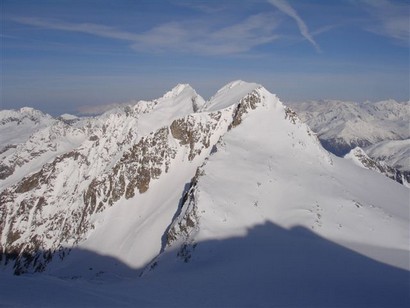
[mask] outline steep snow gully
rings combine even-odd
[[[67,115],[56,119],[28,108],[17,111],[0,111],[0,134],[4,137],[0,146],[0,263],[0,303],[9,306],[46,306],[251,307],[259,306],[296,307],[410,307],[409,222],[409,188],[385,176],[398,177],[395,170],[372,160],[358,147],[343,159],[325,151],[314,132],[274,95],[259,84],[235,81],[223,87],[207,102],[187,84],[180,84],[160,98],[117,108],[96,117],[80,118]]]

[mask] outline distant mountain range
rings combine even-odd
[[[373,159],[383,162],[396,169],[403,174],[407,182],[410,182],[410,101],[404,102],[399,102],[392,100],[358,103],[333,100],[324,100],[322,101],[312,101],[300,103],[290,103],[290,105],[298,114],[317,134],[322,144],[326,149],[339,156],[343,156],[356,147],[361,147]]]
[[[18,274],[43,272],[33,276],[23,276],[21,280],[5,275],[0,279],[5,304],[49,306],[59,298],[68,298],[61,306],[95,305],[110,306],[233,306],[349,306],[408,305],[409,269],[409,188],[396,182],[406,179],[387,163],[392,163],[404,171],[409,146],[400,142],[409,137],[407,127],[409,103],[385,102],[358,105],[334,101],[330,102],[294,105],[297,113],[259,84],[235,81],[224,86],[207,102],[188,84],[180,84],[160,98],[113,109],[99,116],[82,118],[66,115],[55,118],[30,108],[0,111],[0,253],[3,272]],[[62,288],[48,297],[29,298],[30,291],[24,288],[28,278],[34,280],[39,288]],[[336,156],[324,149],[321,143],[340,155],[350,152],[345,158]],[[16,288],[20,291],[18,298],[12,293]],[[355,146],[364,146],[366,153]]]

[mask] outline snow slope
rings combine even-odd
[[[114,110],[87,122],[85,133],[90,137],[74,150],[44,165],[39,172],[29,175],[16,184],[6,187],[0,197],[4,210],[0,215],[1,244],[4,268],[22,273],[37,270],[45,273],[18,277],[0,276],[0,289],[5,291],[2,300],[7,305],[68,306],[243,307],[267,306],[288,307],[405,307],[409,306],[409,189],[380,174],[356,165],[349,160],[336,157],[325,150],[309,127],[261,85],[235,81],[222,88],[206,103],[187,85],[179,85],[159,99]],[[46,296],[40,295],[43,289],[53,290]]]

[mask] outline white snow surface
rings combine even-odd
[[[210,99],[205,105],[205,111],[212,111],[224,109],[234,104],[238,103],[241,99],[254,90],[262,87],[261,85],[254,83],[248,83],[241,80],[236,80],[226,85],[217,91],[217,93],[212,97]]]
[[[77,122],[75,127],[88,137],[71,147],[87,157],[91,164],[83,165],[74,160],[58,165],[61,170],[48,196],[60,202],[54,209],[51,205],[42,215],[48,217],[75,207],[81,208],[83,192],[92,179],[103,179],[133,144],[161,128],[170,126],[175,119],[181,119],[199,131],[200,140],[209,140],[209,147],[194,144],[193,148],[199,150],[193,159],[189,159],[192,148],[170,134],[166,144],[176,154],[169,162],[169,170],[150,182],[149,189],[128,199],[123,198],[91,216],[93,227],[62,261],[55,257],[44,273],[20,276],[0,275],[1,305],[13,306],[71,307],[75,306],[194,307],[403,307],[409,306],[409,189],[373,171],[361,168],[348,160],[336,157],[323,149],[315,134],[272,94],[259,84],[236,81],[224,86],[207,103],[188,85],[179,85],[157,100],[140,102],[135,105],[110,111],[99,117]],[[239,106],[245,106],[250,98],[257,98],[256,105],[242,113],[240,124],[233,125]],[[41,234],[46,224],[28,230]],[[21,198],[33,197],[34,193],[26,192]],[[356,137],[353,129],[345,136]]]

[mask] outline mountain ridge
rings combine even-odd
[[[79,145],[62,154],[50,149],[50,157],[39,169],[28,172],[21,180],[6,185],[1,180],[0,245],[1,265],[17,274],[37,272],[66,279],[96,279],[106,284],[114,279],[124,286],[127,267],[133,275],[141,275],[135,283],[147,284],[147,294],[155,294],[155,285],[163,281],[172,281],[172,272],[187,282],[198,281],[192,268],[207,269],[217,277],[229,272],[239,280],[225,278],[228,285],[246,283],[246,278],[236,274],[240,264],[258,264],[257,251],[266,252],[254,276],[247,272],[249,277],[258,277],[265,265],[273,276],[255,282],[256,289],[272,283],[279,285],[274,267],[266,262],[276,255],[274,246],[259,247],[267,243],[284,245],[280,234],[302,247],[306,236],[312,239],[312,249],[322,247],[320,237],[364,257],[402,270],[401,275],[410,271],[405,261],[408,254],[408,189],[382,175],[335,156],[324,149],[316,135],[291,108],[284,106],[276,96],[258,84],[236,81],[224,86],[207,103],[188,85],[179,85],[159,99],[113,109],[98,117],[77,120],[69,127],[80,131],[84,139]],[[243,243],[235,249],[237,260],[222,243]],[[254,234],[258,234],[255,242],[236,240]],[[100,264],[93,264],[93,254],[106,257]],[[255,254],[247,263],[240,256],[241,249],[248,256]],[[297,260],[294,250],[285,249],[291,260]],[[334,284],[345,284],[348,276],[342,275]],[[359,281],[370,283],[370,274]],[[38,132],[34,132],[32,139],[39,141]],[[393,275],[386,278],[389,285],[394,279]],[[406,285],[400,278],[400,290]],[[270,297],[264,291],[262,301]],[[374,280],[370,285],[384,285]],[[92,254],[81,254],[89,250]],[[320,286],[326,288],[321,279]]]
[[[88,137],[79,147],[62,155],[58,155],[37,172],[26,176],[17,184],[4,187],[0,198],[9,211],[2,214],[2,251],[10,250],[9,242],[13,242],[18,254],[26,253],[23,247],[31,251],[47,248],[40,245],[51,245],[51,249],[56,251],[61,249],[59,237],[69,246],[74,245],[86,237],[93,225],[85,218],[89,215],[98,214],[102,207],[101,202],[97,204],[94,192],[101,183],[97,175],[111,169],[118,172],[115,162],[123,163],[137,158],[135,173],[125,189],[124,175],[118,179],[119,188],[110,188],[112,195],[108,201],[106,191],[103,199],[111,204],[120,199],[124,192],[127,199],[133,197],[135,187],[141,194],[147,190],[151,178],[157,179],[163,171],[167,172],[168,165],[161,167],[164,151],[154,146],[166,146],[171,159],[176,159],[175,144],[169,148],[167,144],[171,136],[184,148],[188,147],[187,158],[189,162],[201,153],[200,139],[205,149],[211,146],[209,139],[195,134],[215,129],[222,124],[222,131],[226,131],[231,121],[239,121],[240,116],[247,112],[246,108],[255,108],[244,104],[240,115],[232,116],[235,109],[234,104],[238,104],[235,98],[227,109],[223,118],[221,112],[195,114],[193,102],[197,100],[201,104],[201,99],[191,87],[179,85],[158,100],[139,103],[134,108],[126,107],[115,109],[105,113],[93,122],[87,119],[83,130]],[[70,220],[59,218],[60,223],[55,225],[56,217],[49,219],[40,218],[37,222],[35,217],[42,216],[41,208],[54,207],[57,201],[69,204]],[[51,242],[33,230],[47,221]],[[20,230],[31,229],[30,241],[20,238],[30,233],[15,230],[19,220],[22,225]],[[22,212],[23,216],[7,219],[13,209]],[[119,119],[124,117],[129,120],[120,124]],[[65,195],[70,196],[64,201],[58,199]],[[154,156],[146,160],[150,151]],[[111,177],[108,177],[109,185],[113,185]],[[156,161],[160,161],[158,167],[152,164]],[[64,171],[67,167],[71,170],[68,174]],[[57,232],[62,222],[62,231]],[[133,149],[140,153],[135,156]],[[207,116],[205,122],[200,119]],[[162,123],[168,123],[165,129]],[[127,133],[120,133],[124,128]],[[24,210],[27,206],[31,211]],[[200,127],[195,131],[195,125]],[[39,261],[41,270],[43,264]],[[77,127],[82,123],[76,122]],[[116,149],[109,145],[114,144]],[[36,216],[36,211],[41,211]],[[146,168],[147,164],[152,166]]]
[[[409,302],[408,291],[409,219],[408,188],[379,173],[390,170],[367,157],[361,149],[349,159],[337,157],[325,150],[317,136],[292,109],[282,104],[278,97],[258,84],[235,81],[223,87],[207,102],[188,85],[178,85],[158,99],[117,107],[97,117],[76,119],[64,117],[22,136],[20,145],[4,145],[0,168],[14,170],[0,181],[0,287],[7,292],[3,300],[9,305],[68,306],[88,305],[117,306],[224,306],[307,305],[326,307],[333,303],[351,307],[396,305],[405,307]],[[39,296],[25,296],[34,290],[42,290]],[[44,289],[56,291],[42,296]]]

